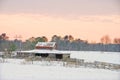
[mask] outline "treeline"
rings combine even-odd
[[[51,40],[52,42],[56,42],[57,44],[57,50],[66,50],[81,51],[107,51],[116,52],[120,52],[120,38],[116,38],[112,41],[109,36],[104,36],[101,38],[101,42],[99,43],[88,43],[88,41],[87,40],[77,39],[73,39],[75,38],[71,35],[66,35],[63,37],[55,35],[54,34]],[[47,42],[48,40],[49,39],[45,36],[39,37],[34,38],[36,37],[32,37],[28,39],[24,42],[23,42],[20,40],[16,38],[15,40],[9,40],[9,37],[5,34],[7,33],[4,33],[0,35],[0,51],[10,51],[8,52],[19,50],[29,50],[34,49],[37,42]]]

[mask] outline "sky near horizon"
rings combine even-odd
[[[36,37],[41,36],[45,36],[49,38],[55,34],[58,35],[62,36],[67,35],[72,35],[76,38],[79,38],[84,39],[90,41],[99,41],[101,37],[105,35],[109,35],[112,38],[116,38],[114,37],[120,38],[120,8],[119,3],[120,5],[120,0],[0,0],[0,34],[5,32],[11,38],[9,39],[13,39],[15,35],[21,35],[23,40],[27,39],[33,36]]]

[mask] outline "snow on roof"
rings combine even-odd
[[[66,51],[53,50],[48,50],[44,49],[40,50],[39,49],[35,49],[33,50],[23,51],[19,51],[17,52],[26,53],[34,53],[32,54],[36,53],[40,53],[43,54],[47,53],[52,54],[70,54],[70,52]]]
[[[37,46],[46,47],[54,47],[56,43],[57,42],[39,42],[35,45]]]

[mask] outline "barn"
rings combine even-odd
[[[17,51],[17,56],[19,57],[23,57],[34,56],[38,56],[42,58],[50,58],[59,59],[70,58],[70,53],[66,51],[64,51],[56,50],[57,45],[56,42],[38,42],[36,45],[34,50],[22,51]]]

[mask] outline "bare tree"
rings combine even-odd
[[[113,41],[113,43],[118,44],[120,44],[120,38],[115,38]]]
[[[57,41],[62,39],[61,36],[53,35],[51,41]]]
[[[48,42],[48,38],[45,36],[42,37],[45,42]]]
[[[106,44],[110,44],[111,42],[111,40],[109,36],[107,35],[103,36],[101,39],[101,43]]]
[[[2,33],[0,36],[0,40],[8,40],[10,38],[5,34],[7,33]]]
[[[32,37],[28,39],[28,41],[33,42],[35,41],[35,37]]]
[[[69,37],[69,41],[72,42],[74,39],[75,38],[71,35],[67,36]]]
[[[68,40],[69,38],[68,34],[67,36],[66,34],[64,37],[64,40]]]

